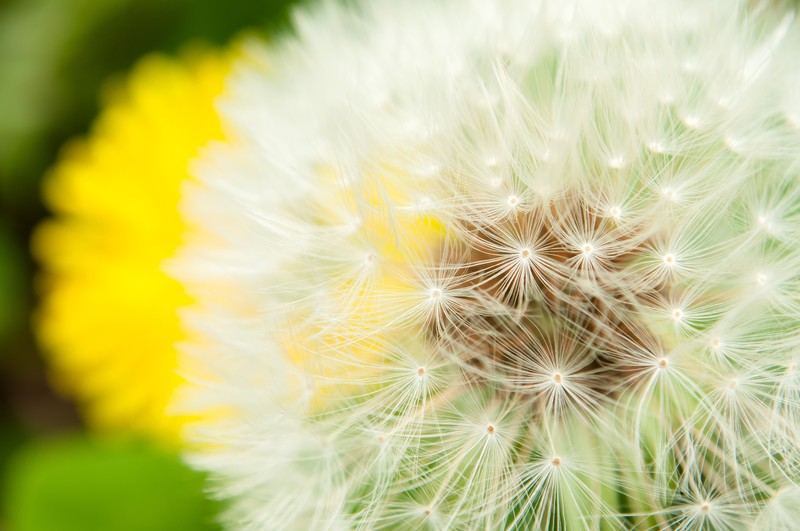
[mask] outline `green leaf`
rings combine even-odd
[[[176,456],[143,443],[91,440],[75,437],[31,446],[18,453],[10,464],[4,487],[4,510],[7,527],[16,531],[199,531],[219,529],[213,522],[219,506],[203,496],[203,476],[185,466]]]

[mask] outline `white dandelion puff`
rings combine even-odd
[[[212,473],[214,492],[231,503],[226,522],[235,529],[791,529],[797,525],[800,475],[800,135],[797,119],[799,25],[769,2],[601,1],[378,1],[349,3],[323,2],[295,12],[292,32],[267,46],[254,41],[233,73],[219,107],[230,140],[206,148],[185,191],[186,245],[168,267],[197,303],[181,315],[194,339],[183,346],[188,384],[179,406],[203,419],[189,431],[192,463]]]

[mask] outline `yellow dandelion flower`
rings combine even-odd
[[[48,356],[55,385],[78,400],[90,424],[98,428],[130,431],[172,439],[186,419],[165,414],[172,395],[182,379],[174,372],[177,362],[174,344],[184,338],[175,310],[191,302],[180,284],[163,273],[162,262],[174,254],[184,228],[177,209],[182,181],[188,178],[188,165],[206,143],[223,136],[213,100],[221,93],[231,60],[220,52],[205,52],[177,60],[156,55],[143,59],[122,88],[113,94],[88,139],[70,145],[46,182],[45,199],[57,216],[39,229],[32,245],[43,266],[43,302],[37,325],[38,336]]]

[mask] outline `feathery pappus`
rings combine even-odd
[[[212,145],[194,166],[197,183],[186,185],[182,211],[190,228],[186,244],[168,268],[198,302],[182,314],[195,339],[182,345],[187,385],[180,404],[193,414],[214,411],[191,429],[192,462],[215,475],[215,493],[232,501],[227,521],[235,529],[793,529],[800,516],[800,82],[800,29],[794,16],[768,3],[663,1],[377,1],[348,3],[321,2],[295,14],[295,35],[245,49],[250,58],[234,67],[219,105],[227,140]]]

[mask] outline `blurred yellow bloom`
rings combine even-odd
[[[39,229],[32,245],[43,266],[43,302],[37,325],[38,336],[47,353],[56,386],[80,402],[90,424],[98,428],[129,431],[173,439],[186,419],[167,415],[166,409],[180,378],[175,372],[177,358],[174,344],[184,338],[175,310],[191,302],[181,286],[162,271],[162,262],[174,254],[184,228],[177,210],[182,182],[188,178],[189,163],[209,140],[222,139],[222,130],[213,102],[222,91],[231,60],[222,53],[203,52],[177,60],[156,56],[145,58],[135,69],[125,86],[113,94],[88,139],[70,145],[45,185],[46,201],[57,216]]]

